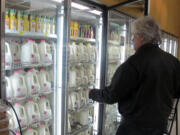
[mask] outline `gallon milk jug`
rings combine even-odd
[[[25,105],[26,112],[28,117],[28,120],[29,124],[36,123],[40,120],[40,113],[38,104],[32,101],[34,100],[30,99],[29,99],[27,103]]]
[[[21,61],[22,61],[24,65],[38,64],[40,62],[40,58],[37,44],[32,40],[28,40],[25,44],[22,45],[21,57]]]
[[[76,44],[75,42],[71,42],[73,43],[69,45],[69,60],[72,62],[76,62],[77,59],[76,52],[77,51]]]
[[[39,132],[31,128],[28,128],[27,130],[23,132],[23,135],[40,135],[37,133]]]
[[[52,118],[52,113],[49,100],[47,99],[43,96],[42,96],[39,101],[38,103],[41,116],[41,119],[46,119],[44,120]]]
[[[38,129],[37,128],[38,134],[39,135],[50,135],[49,127],[46,125],[41,123]]]
[[[21,126],[24,127],[26,126],[28,121],[27,122],[27,118],[24,106],[23,106],[18,102],[16,102],[14,106],[15,109],[19,119]],[[15,116],[14,114],[15,127],[18,128],[19,127]]]
[[[47,42],[46,44],[45,40],[41,40],[40,44],[39,45],[39,51],[41,62],[44,64],[48,64],[52,63],[52,54],[51,47]]]
[[[82,42],[81,43],[80,42],[78,46],[77,44],[77,54],[78,60],[79,62],[83,62],[84,60],[84,46]]]
[[[78,113],[78,122],[83,125],[88,125],[88,114],[89,116],[88,109],[87,111],[83,111]]]
[[[7,112],[7,113],[10,117],[9,118],[9,129],[13,129],[16,128],[15,125],[15,121],[13,120],[17,120],[13,118],[16,118],[12,115],[14,115],[14,113],[12,109],[9,109]]]
[[[79,108],[80,108],[80,106],[81,100],[80,102],[80,97],[79,93],[75,92],[73,92],[70,96],[72,105],[72,109],[75,110]]]
[[[12,100],[13,96],[13,91],[11,86],[11,82],[9,77],[5,77],[6,87],[6,99],[8,100]]]
[[[76,70],[74,66],[72,66],[69,72],[69,87],[76,87]]]
[[[37,72],[32,71],[35,69],[30,69],[25,76],[25,78],[27,86],[28,91],[28,95],[34,95],[38,94],[40,90],[40,86],[38,77],[36,73]]]
[[[70,124],[71,119],[70,121],[71,117],[69,113],[68,116],[68,132],[71,132],[71,122]]]
[[[41,90],[41,92],[47,92],[51,91],[51,77],[50,76],[44,68],[41,68],[39,73],[38,76],[40,84]]]
[[[15,71],[14,73],[10,78],[13,91],[14,95],[14,97],[19,98],[23,98],[27,96],[27,90],[25,82],[25,79],[23,75],[22,74],[21,75],[19,71]]]
[[[10,48],[11,52],[12,60],[13,63],[19,63],[20,62],[21,48],[17,41],[12,40],[10,44]]]
[[[85,94],[84,96],[84,91],[80,91],[79,93],[81,100],[81,107],[88,105],[87,104],[87,100]]]
[[[10,68],[12,63],[12,56],[10,48],[9,43],[5,42],[5,68]]]

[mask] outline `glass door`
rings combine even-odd
[[[33,134],[37,134],[56,135],[56,128],[57,124],[55,120],[57,117],[57,107],[56,101],[57,89],[56,74],[58,73],[56,69],[57,61],[56,54],[60,52],[57,49],[57,24],[57,12],[58,7],[62,6],[62,1],[44,0],[6,0],[5,7],[5,45],[4,43],[5,51],[4,49],[5,56],[5,74],[4,78],[6,83],[6,98],[14,107],[17,113],[20,123],[22,129],[23,135]],[[18,124],[15,117],[14,113],[11,108],[8,113],[9,113],[10,117],[9,125],[12,130],[18,134],[20,132]]]
[[[108,26],[109,31],[108,29],[107,54],[107,63],[106,86],[110,85],[111,81],[112,78],[116,70],[128,57],[134,53],[133,50],[133,45],[131,41],[130,26],[130,22],[131,24],[132,20],[131,18],[120,13],[115,11],[109,11]],[[118,126],[118,125],[121,120],[121,116],[118,111],[118,107],[117,104],[113,104],[115,105],[106,105],[105,110],[104,132],[104,135],[113,135],[116,133]]]
[[[67,67],[67,91],[68,95],[67,120],[67,134],[72,135],[78,134],[81,135],[93,135],[93,126],[95,122],[94,119],[95,115],[94,106],[95,108],[93,101],[89,100],[88,93],[88,88],[94,88],[94,87],[98,88],[97,76],[98,68],[98,52],[101,41],[102,27],[101,16],[102,12],[99,10],[94,8],[90,5],[84,3],[76,2],[72,1],[71,6],[70,30],[70,38],[67,50],[68,54]]]

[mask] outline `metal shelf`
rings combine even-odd
[[[78,110],[71,110],[67,111],[71,114],[74,114],[80,112],[88,110],[94,107],[94,104],[92,103],[90,103],[82,107],[77,109]]]
[[[94,87],[96,85],[94,84],[86,84],[88,85],[84,85],[76,87],[69,87],[68,90],[69,94],[72,92],[76,92],[81,90],[84,89],[88,89],[90,87]]]
[[[57,35],[55,34],[44,33],[32,32],[21,32],[9,30],[5,30],[5,35],[8,37],[20,37],[24,38],[39,39],[57,39]]]
[[[27,68],[40,67],[45,67],[50,66],[54,63],[39,63],[35,64],[29,63],[24,63],[18,62],[20,63],[12,63],[11,66],[7,66],[6,65],[5,70],[13,70],[23,68]]]
[[[114,64],[119,62],[120,64],[121,60],[122,59],[118,58],[116,59],[110,59],[108,60],[108,64],[113,64],[114,62]]]
[[[120,42],[119,41],[109,40],[108,39],[108,44],[116,45],[120,45]]]
[[[25,97],[19,98],[15,97],[10,100],[7,100],[12,103],[19,101],[27,101],[29,99],[35,98],[36,97],[45,96],[53,93],[53,89],[49,90],[51,91],[42,91],[39,93],[32,95],[29,96],[29,95]]]
[[[96,41],[96,39],[92,38],[87,38],[75,37],[71,37],[69,38],[73,41],[86,42],[90,42],[95,43]]]
[[[45,123],[49,126],[52,125],[52,117],[48,119],[43,119],[36,122],[37,123],[32,123],[27,125],[23,127],[22,126],[22,131],[23,131],[29,128],[36,127],[40,127],[41,123]],[[19,132],[19,128],[15,128],[17,129],[10,129],[15,132]]]
[[[70,62],[70,65],[73,66],[78,66],[85,65],[94,64],[95,66],[96,62],[95,61],[93,62]]]
[[[73,131],[70,133],[67,134],[69,135],[76,135],[80,133],[81,132],[85,131],[94,125],[90,124],[89,125],[85,125],[78,129]]]

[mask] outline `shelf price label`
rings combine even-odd
[[[49,36],[48,33],[45,33],[45,37],[48,37]]]
[[[24,32],[22,31],[18,33],[21,35],[24,35]]]

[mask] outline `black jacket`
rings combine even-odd
[[[157,45],[150,44],[146,44],[139,48],[133,56],[132,56],[124,63],[117,69],[112,79],[110,86],[106,87],[103,89],[93,89],[89,94],[89,98],[90,98],[96,101],[104,103],[111,104],[118,102],[118,108],[120,113],[126,121],[130,121],[137,125],[147,127],[161,127],[162,125],[167,123],[167,120],[172,108],[173,101],[173,97],[180,97],[180,63],[176,58],[160,49]]]

